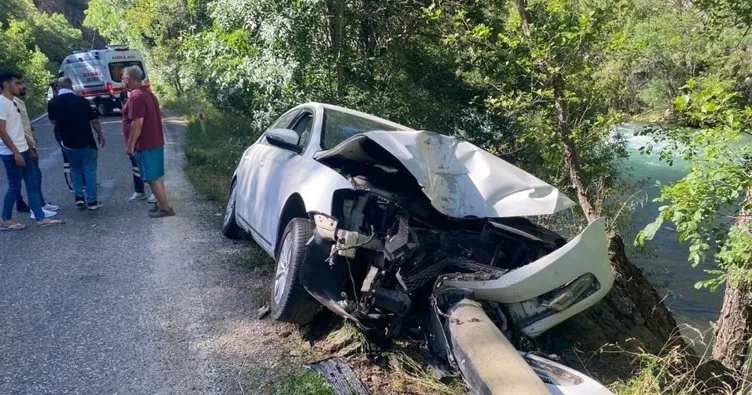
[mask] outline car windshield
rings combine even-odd
[[[114,82],[121,83],[122,71],[125,67],[138,66],[143,71],[143,64],[139,61],[124,61],[122,62],[112,62],[108,64],[111,77]]]
[[[388,124],[347,113],[334,110],[326,110],[324,115],[322,131],[323,131],[322,142],[322,149],[326,150],[334,147],[346,139],[358,134],[376,130],[381,130],[390,131],[399,130],[399,128]]]

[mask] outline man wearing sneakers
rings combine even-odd
[[[164,181],[164,136],[158,100],[151,91],[142,85],[143,75],[140,68],[136,66],[123,68],[122,83],[130,93],[126,106],[127,114],[123,116],[123,133],[128,135],[128,141],[126,145],[126,154],[134,156],[144,182],[149,183],[152,191],[157,199],[157,203],[148,215],[153,218],[158,218],[176,215],[168,201]]]
[[[60,147],[63,161],[64,177],[66,184],[70,192],[73,193],[74,191],[73,185],[71,177],[70,164],[69,160],[62,145],[61,140],[56,126],[54,132],[55,139]],[[51,83],[48,92],[48,102],[52,99],[57,96],[58,92],[57,80]]]
[[[52,204],[46,201],[41,190],[42,176],[41,170],[39,166],[39,160],[36,139],[33,134],[33,127],[30,121],[25,103],[20,97],[25,97],[26,91],[25,87],[14,100],[20,112],[25,136],[32,161],[28,164],[31,170],[36,172],[36,179],[39,183],[40,199],[45,217],[53,217],[57,215],[58,206]],[[19,212],[23,212],[25,207],[29,213],[32,219],[36,219],[35,215],[23,201],[21,192],[19,189],[16,206]]]
[[[58,80],[58,95],[48,102],[48,118],[54,123],[59,134],[63,148],[70,161],[72,179],[74,186],[76,205],[82,209],[96,210],[102,207],[102,203],[97,200],[96,182],[97,158],[97,144],[92,133],[92,128],[97,134],[100,146],[104,147],[105,141],[101,126],[98,120],[98,112],[91,107],[86,99],[75,94],[72,90],[72,81],[68,77],[63,77]],[[87,187],[85,197],[83,191],[84,181]]]
[[[2,218],[0,218],[0,231],[25,229],[24,225],[12,219],[12,210],[23,181],[26,185],[29,202],[32,211],[35,215],[38,226],[43,227],[63,223],[58,220],[46,218],[40,203],[39,183],[36,179],[37,173],[31,169],[31,153],[25,137],[20,109],[14,100],[23,90],[25,86],[22,74],[14,72],[0,73],[0,86],[2,90],[0,97],[0,161],[2,161],[6,171],[8,182],[8,189],[3,200],[2,211]]]
[[[152,204],[156,204],[156,197],[153,193],[147,198],[145,192],[145,185],[135,158],[133,155],[129,155],[133,175],[134,193],[128,200],[128,202],[137,202],[145,200]],[[122,113],[123,135],[125,139],[125,143],[127,146],[129,140],[131,120],[129,118],[129,113],[128,102],[126,101],[122,109]]]
[[[153,192],[147,197],[145,190],[145,184],[141,176],[139,168],[135,158],[133,155],[129,156],[133,174],[134,192],[127,201],[132,203],[141,201],[146,200],[151,204],[157,204],[157,199]],[[128,138],[126,135],[126,145]]]

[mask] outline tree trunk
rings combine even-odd
[[[628,260],[623,241],[619,235],[613,234],[608,239],[609,260],[616,279],[613,288],[601,302],[550,331],[545,336],[545,343],[538,343],[543,349],[563,356],[566,362],[574,366],[585,365],[585,369],[604,381],[629,378],[640,362],[635,360],[634,355],[626,352],[608,353],[601,352],[608,344],[617,344],[621,350],[637,352],[643,350],[653,354],[660,354],[669,348],[676,346],[686,350],[690,359],[694,357],[682,338],[673,315],[664,304],[663,300],[640,270]],[[572,139],[567,100],[564,94],[565,82],[560,74],[548,74],[548,83],[553,89],[556,118],[556,128],[564,148],[564,161],[570,175],[570,180],[578,196],[578,202],[589,222],[600,216],[592,196],[588,195],[575,141]],[[523,34],[529,42],[534,44],[525,0],[515,0],[521,19]],[[722,367],[710,363],[697,367],[697,375],[708,379],[716,372],[723,371]],[[541,71],[545,73],[550,69],[547,59],[537,59],[542,64]],[[587,363],[583,363],[582,352]]]
[[[568,108],[560,87],[562,83],[559,76],[554,76],[554,98],[557,117],[557,130],[563,142],[564,150],[564,160],[570,174],[570,181],[577,194],[579,204],[589,222],[594,221],[599,215],[595,207],[587,193],[587,188],[583,180],[582,172],[575,144],[570,137],[571,133],[568,117]]]
[[[329,19],[331,43],[331,55],[333,59],[336,72],[336,94],[338,99],[344,95],[344,77],[342,61],[342,54],[344,27],[344,0],[329,0],[327,4],[329,12]]]
[[[577,194],[579,204],[582,209],[584,214],[589,222],[591,222],[599,217],[599,214],[590,200],[587,194],[587,188],[583,181],[581,168],[574,145],[570,142],[564,141],[564,158],[565,164],[569,170],[571,183],[575,189]]]
[[[724,364],[727,368],[737,371],[742,371],[749,354],[750,329],[752,331],[752,288],[747,282],[743,281],[736,288],[731,282],[727,282],[723,304],[715,329],[715,340],[713,350],[713,356]],[[741,210],[736,224],[741,227],[752,227],[752,209]],[[746,204],[752,204],[752,187],[746,193]],[[746,267],[752,267],[752,262],[748,262]]]
[[[527,8],[526,4],[526,0],[516,0],[516,6],[520,15],[523,33],[528,39],[531,38],[531,32],[529,26],[529,19],[526,8]]]
[[[715,340],[713,350],[713,356],[724,364],[727,368],[737,371],[741,371],[748,356],[749,331],[752,326],[752,299],[749,286],[746,282],[742,282],[739,287],[734,287],[731,283],[727,282],[723,304],[720,315],[715,327]]]
[[[579,161],[575,144],[571,137],[571,132],[569,118],[568,104],[563,92],[564,82],[561,75],[557,73],[548,75],[550,84],[553,88],[554,92],[554,102],[556,114],[556,129],[563,143],[564,149],[564,158],[565,164],[569,170],[571,183],[575,189],[578,197],[578,201],[586,217],[589,222],[595,220],[598,216],[595,206],[587,194],[587,186],[583,180],[581,168]],[[527,13],[525,0],[516,0],[516,6],[521,19],[523,33],[528,40],[532,43],[533,39],[529,24],[529,17]],[[541,71],[547,72],[549,68],[546,59],[540,59],[543,66]]]
[[[673,341],[675,345],[684,346],[675,321],[671,313],[664,304],[663,300],[641,271],[627,259],[622,238],[617,235],[611,235],[608,240],[609,260],[615,276],[615,282],[611,291],[602,301],[547,333],[547,350],[565,356],[570,364],[581,365],[580,356],[571,354],[573,349],[585,354],[587,362],[584,367],[598,373],[599,378],[607,380],[622,379],[629,376],[635,366],[632,356],[625,353],[599,353],[603,347],[612,344],[635,352],[639,346],[651,353],[658,354],[665,346]]]

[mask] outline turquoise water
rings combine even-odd
[[[693,287],[696,282],[708,278],[703,269],[714,268],[712,258],[693,269],[687,260],[688,247],[677,242],[677,233],[671,228],[671,224],[665,224],[648,247],[652,250],[647,255],[629,247],[630,259],[643,270],[662,295],[666,295],[666,303],[674,314],[678,324],[687,324],[703,332],[707,332],[710,327],[710,321],[716,320],[721,306],[723,295],[722,288],[713,293],[704,289],[698,290]],[[618,129],[626,139],[630,156],[623,164],[625,171],[631,171],[628,175],[629,179],[639,181],[639,188],[647,194],[648,200],[645,204],[636,208],[631,225],[625,233],[625,241],[630,247],[637,232],[657,217],[659,204],[651,202],[659,193],[656,181],[664,183],[678,180],[688,172],[691,164],[677,158],[672,167],[659,160],[657,152],[650,155],[642,155],[638,149],[649,142],[649,138],[641,136],[633,136],[636,125],[627,125]],[[752,138],[747,138],[745,143],[752,144]],[[645,193],[640,197],[645,199]]]

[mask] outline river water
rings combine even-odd
[[[678,180],[688,172],[691,164],[678,158],[671,166],[659,160],[658,154],[644,155],[640,153],[639,148],[646,145],[651,139],[644,136],[633,136],[638,125],[625,125],[617,130],[627,139],[627,147],[630,157],[622,163],[629,179],[638,181],[638,187],[646,193],[640,197],[644,200],[647,193],[647,202],[636,207],[630,227],[625,232],[625,242],[628,246],[631,260],[642,269],[661,295],[666,295],[666,303],[673,313],[685,336],[695,339],[702,338],[709,339],[711,322],[717,319],[723,297],[723,288],[711,293],[706,289],[694,289],[694,283],[709,278],[702,270],[715,267],[711,257],[693,269],[688,261],[688,246],[678,242],[677,235],[671,224],[666,222],[650,244],[648,253],[641,252],[631,246],[637,232],[657,217],[659,204],[651,201],[660,193],[655,181],[666,183]],[[745,143],[752,144],[752,138],[746,138]]]

